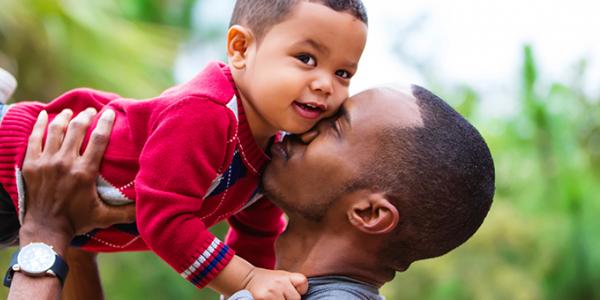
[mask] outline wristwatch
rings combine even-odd
[[[10,287],[14,273],[15,272],[21,272],[29,276],[35,277],[48,276],[57,277],[61,283],[61,286],[63,284],[68,272],[68,267],[64,259],[55,252],[52,247],[44,243],[30,243],[18,251],[14,254],[4,280],[4,284],[6,287]]]

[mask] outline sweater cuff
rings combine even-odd
[[[217,238],[215,238],[207,245],[205,245],[204,250],[198,250],[196,255],[190,259],[194,261],[189,262],[187,268],[179,274],[197,287],[202,288],[215,278],[228,264],[232,259],[235,254],[234,250],[230,248]]]

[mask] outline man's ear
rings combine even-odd
[[[390,232],[398,225],[400,216],[397,208],[381,193],[370,193],[367,195],[360,198],[349,207],[347,211],[347,216],[351,224],[361,231],[370,234],[385,234]]]
[[[231,65],[238,69],[243,69],[246,65],[246,61],[247,51],[249,47],[254,41],[254,37],[252,33],[248,28],[238,25],[234,25],[229,28],[227,35],[227,54]]]

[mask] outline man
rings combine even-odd
[[[477,130],[440,99],[423,88],[414,87],[410,93],[386,89],[369,90],[353,97],[344,104],[338,115],[321,122],[312,130],[302,135],[289,137],[281,144],[274,145],[271,150],[273,159],[265,172],[263,182],[265,191],[273,202],[280,206],[289,216],[288,227],[276,243],[277,267],[309,276],[310,288],[304,299],[379,299],[377,289],[392,279],[397,271],[405,271],[414,261],[444,254],[466,241],[480,226],[490,207],[494,191],[494,168],[489,150]],[[25,174],[29,189],[44,190],[38,188],[45,180],[34,182]],[[52,232],[64,236],[75,231],[57,228]],[[88,203],[92,184],[85,187]],[[32,196],[29,202],[48,200]],[[54,290],[60,286],[54,282]],[[31,159],[32,164],[40,160]]]

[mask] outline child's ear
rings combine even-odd
[[[243,69],[246,65],[246,61],[247,51],[252,42],[254,42],[254,38],[252,32],[248,28],[238,25],[234,25],[229,28],[227,36],[227,54],[231,65],[238,69]]]
[[[347,211],[347,216],[351,224],[360,231],[370,234],[385,234],[391,232],[398,225],[400,216],[397,208],[381,193],[371,193],[366,196],[362,197],[351,205]]]

